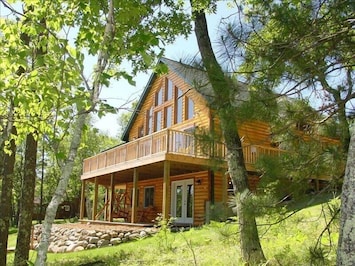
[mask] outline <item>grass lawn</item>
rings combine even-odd
[[[238,232],[238,225],[232,222],[228,223],[212,222],[211,224],[198,228],[193,228],[188,231],[173,233],[168,230],[162,230],[154,236],[132,242],[121,244],[117,246],[86,250],[74,253],[48,254],[48,265],[66,265],[70,266],[81,265],[243,265],[240,256]],[[337,225],[332,225],[319,241],[319,246],[315,246],[321,233],[330,219],[331,206],[340,202],[332,200],[330,204],[318,204],[302,209],[290,217],[274,225],[270,225],[282,217],[276,214],[265,216],[258,218],[259,232],[263,249],[268,260],[268,265],[334,265],[338,230]],[[36,256],[35,252],[31,252],[29,259],[33,262]],[[10,264],[14,255],[9,255]]]

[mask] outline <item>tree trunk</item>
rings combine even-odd
[[[348,151],[347,161],[345,174],[343,182],[341,201],[340,228],[338,244],[337,257],[337,265],[355,265],[355,198],[355,130],[355,122],[354,120],[350,127],[350,137],[351,135]]]
[[[37,145],[38,143],[34,136],[34,133],[32,133],[27,135],[26,140],[24,172],[21,189],[19,225],[16,248],[15,252],[14,265],[23,266],[27,266],[27,262],[29,257],[30,242],[32,222],[34,195],[35,191],[36,175],[37,149]]]
[[[10,142],[10,147],[11,154],[5,153],[3,142],[0,146],[1,162],[2,166],[0,170],[1,180],[2,178],[1,195],[0,204],[1,208],[0,215],[0,265],[6,265],[7,257],[8,238],[9,228],[11,216],[11,201],[13,185],[13,177],[15,161],[16,147],[15,141],[12,139]],[[16,135],[16,129],[10,122],[11,126],[11,134]]]
[[[40,266],[46,265],[47,256],[47,252],[49,245],[49,239],[51,234],[51,230],[56,214],[59,205],[63,200],[67,187],[70,175],[72,171],[79,146],[80,146],[82,131],[83,130],[88,113],[82,113],[78,118],[74,128],[73,136],[71,142],[69,153],[67,158],[61,169],[62,173],[58,184],[55,192],[46,210],[45,218],[42,227],[41,241],[40,241],[36,260],[35,265]]]
[[[235,116],[236,112],[234,93],[234,86],[230,79],[225,75],[217,61],[213,52],[210,39],[208,33],[206,18],[204,12],[194,12],[195,22],[195,32],[199,48],[204,65],[206,68],[208,77],[214,91],[214,95],[218,95],[218,99],[213,103],[221,122],[221,130],[226,144],[227,154],[228,171],[232,181],[236,198],[237,212],[240,228],[241,251],[243,260],[248,263],[255,264],[266,261],[260,243],[254,214],[248,205],[250,201],[251,193],[248,188],[247,172],[245,167],[241,143],[238,133],[238,129]]]

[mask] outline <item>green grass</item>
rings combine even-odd
[[[220,223],[215,222],[200,228],[193,228],[188,231],[173,233],[163,230],[154,236],[112,247],[101,248],[73,253],[55,254],[48,254],[48,265],[68,265],[72,266],[93,263],[92,265],[243,265],[240,256],[238,232],[238,227],[236,223]],[[258,219],[260,237],[263,249],[268,260],[268,265],[335,265],[335,250],[338,228],[334,225],[330,227],[330,231],[320,240],[321,244],[314,248],[320,235],[330,218],[332,208],[328,206],[338,205],[338,201],[331,201],[331,205],[319,204],[302,209],[287,219],[275,225],[269,225],[283,217],[276,214],[262,217]],[[31,252],[29,260],[34,261],[36,256],[35,252]],[[10,264],[13,255],[9,255]],[[305,200],[305,205],[309,202]]]

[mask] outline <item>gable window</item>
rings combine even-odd
[[[179,123],[182,122],[183,118],[183,96],[183,91],[181,89],[177,88],[176,89],[176,102],[175,107],[176,105],[175,111],[176,109],[175,118],[175,123]]]
[[[154,187],[145,187],[144,190],[144,207],[154,206]]]
[[[172,126],[172,106],[169,106],[165,108],[165,127],[168,128]]]
[[[165,101],[168,101],[172,99],[173,97],[173,84],[171,80],[170,79],[166,79],[166,86],[165,97]]]
[[[194,116],[194,103],[192,99],[191,98],[187,98],[186,103],[186,118],[187,120],[193,118]]]
[[[162,104],[163,102],[163,90],[161,87],[157,92],[155,96],[155,106],[158,106]]]
[[[157,111],[156,113],[155,111],[154,124],[154,131],[160,131],[162,128],[162,111]]]
[[[152,133],[153,113],[153,107],[152,107],[147,111],[146,120],[147,121],[146,128],[146,134],[148,135]]]

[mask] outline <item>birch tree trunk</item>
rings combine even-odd
[[[94,110],[99,100],[99,94],[102,85],[100,81],[102,75],[106,69],[108,64],[108,50],[100,50],[98,55],[97,64],[95,69],[93,85],[91,92],[91,106],[90,110],[82,110],[78,116],[72,135],[72,137],[68,155],[61,169],[61,176],[55,192],[46,210],[45,218],[42,227],[41,240],[38,247],[36,260],[35,263],[36,266],[42,266],[46,265],[47,257],[47,253],[49,245],[49,240],[51,233],[52,225],[59,205],[63,200],[70,176],[74,165],[74,161],[81,141],[82,132],[88,116],[90,112]],[[107,44],[113,40],[114,36],[114,13],[113,0],[109,0],[109,8],[102,45],[103,49],[107,48]]]
[[[59,204],[63,201],[64,196],[68,184],[69,178],[73,168],[74,162],[81,140],[81,136],[83,128],[85,124],[88,113],[82,113],[78,118],[75,125],[73,135],[69,152],[68,156],[62,168],[62,173],[58,184],[55,192],[46,210],[45,218],[42,225],[42,229],[41,240],[39,244],[37,256],[36,260],[35,265],[41,266],[46,265],[47,256],[47,252],[49,244],[49,240],[51,233],[52,225],[54,221]]]
[[[262,248],[260,242],[254,214],[248,207],[250,200],[251,193],[248,187],[247,172],[245,167],[241,143],[238,133],[238,129],[235,116],[236,112],[235,101],[237,100],[234,96],[235,86],[228,77],[226,77],[217,61],[212,48],[208,32],[207,24],[204,12],[194,11],[193,15],[195,19],[195,32],[199,48],[206,71],[214,92],[214,95],[218,95],[218,99],[216,99],[213,105],[220,119],[222,133],[227,149],[227,157],[228,171],[232,181],[236,199],[238,220],[240,227],[240,242],[242,257],[245,262],[253,264],[257,264],[265,260]],[[193,1],[191,3],[193,7]]]
[[[354,120],[350,127],[350,137],[351,135],[348,151],[347,161],[345,174],[343,182],[341,201],[340,228],[338,244],[337,257],[337,265],[355,265],[355,122]]]

